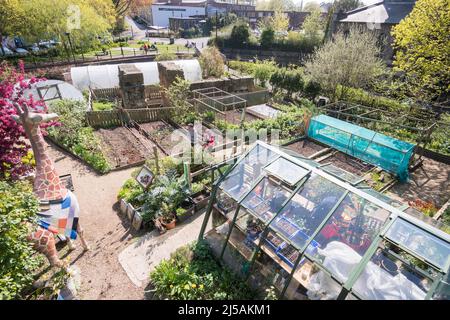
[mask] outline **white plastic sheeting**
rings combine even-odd
[[[74,86],[81,90],[84,90],[89,88],[96,89],[113,88],[119,86],[118,68],[119,64],[113,64],[111,65],[87,66],[71,68],[71,76]],[[199,62],[195,59],[190,60],[177,60],[171,61],[182,68],[185,79],[191,82],[202,80],[202,74]],[[159,84],[159,76],[157,64],[159,62],[143,62],[141,63],[134,63],[135,66],[142,71],[144,78],[144,85],[155,85]]]
[[[69,83],[59,80],[47,80],[43,81],[40,81],[32,85],[31,89],[24,90],[24,96],[27,97],[31,94],[34,100],[40,100],[41,98],[39,95],[38,90],[39,90],[42,96],[42,99],[48,103],[50,103],[53,101],[59,100],[59,96],[60,94],[60,99],[69,99],[83,101],[84,99],[82,92]],[[55,85],[57,86],[58,90],[56,89]]]
[[[427,294],[400,272],[394,276],[369,260],[369,262],[353,287],[354,291],[359,293],[369,300],[423,300]],[[319,249],[319,253],[325,257],[323,264],[326,269],[341,279],[346,280],[348,275],[357,265],[361,261],[361,256],[351,248],[342,242],[334,241],[328,244],[323,250]],[[320,271],[311,276],[307,294],[310,299],[319,300],[336,299],[341,289],[339,285],[327,275],[324,272]]]

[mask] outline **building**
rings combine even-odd
[[[165,2],[157,2],[151,5],[152,19],[152,25],[160,27],[169,27],[169,18],[186,18],[194,16],[206,16],[206,1],[195,1],[169,0]]]
[[[410,13],[414,7],[415,3],[415,0],[381,0],[371,5],[366,6],[344,13],[338,13],[336,26],[335,30],[347,30],[352,25],[359,25],[378,33],[380,37],[386,39],[383,50],[383,56],[388,63],[393,58],[393,50],[391,45],[393,40],[391,34],[392,27],[396,25]]]

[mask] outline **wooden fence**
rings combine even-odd
[[[115,87],[113,88],[92,89],[91,91],[95,100],[101,100],[114,101],[118,98],[120,98],[120,88]],[[152,100],[158,100],[162,99],[161,92],[159,86],[149,85],[145,85],[144,91],[145,99]]]
[[[104,100],[113,101],[120,96],[120,93],[119,88],[103,88],[101,89],[91,89],[91,91],[95,100]]]
[[[86,114],[86,120],[89,125],[95,128],[100,127],[110,127],[121,126],[128,123],[132,120],[138,123],[148,122],[162,120],[167,120],[170,116],[171,112],[174,108],[143,108],[139,109],[121,109],[105,111],[88,111]]]

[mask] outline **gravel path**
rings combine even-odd
[[[122,220],[116,212],[116,197],[120,187],[134,169],[128,169],[107,174],[102,176],[98,175],[83,164],[50,144],[49,148],[50,156],[54,159],[58,175],[71,174],[76,194],[80,204],[80,222],[85,230],[85,236],[91,247],[90,251],[83,254],[80,242],[76,241],[77,249],[70,254],[70,261],[81,270],[81,287],[78,292],[80,299],[144,299],[144,292],[142,288],[137,288],[130,280],[118,261],[118,254],[129,245],[136,241],[143,232],[138,234],[130,230],[130,225],[126,220]]]

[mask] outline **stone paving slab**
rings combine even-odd
[[[187,220],[182,224],[162,235],[156,230],[155,230],[140,238],[134,243],[130,245],[121,252],[118,257],[120,263],[124,269],[131,281],[138,287],[144,287],[148,284],[150,272],[164,259],[170,258],[170,254],[180,247],[197,240],[204,217],[203,211],[202,214],[194,216]]]

